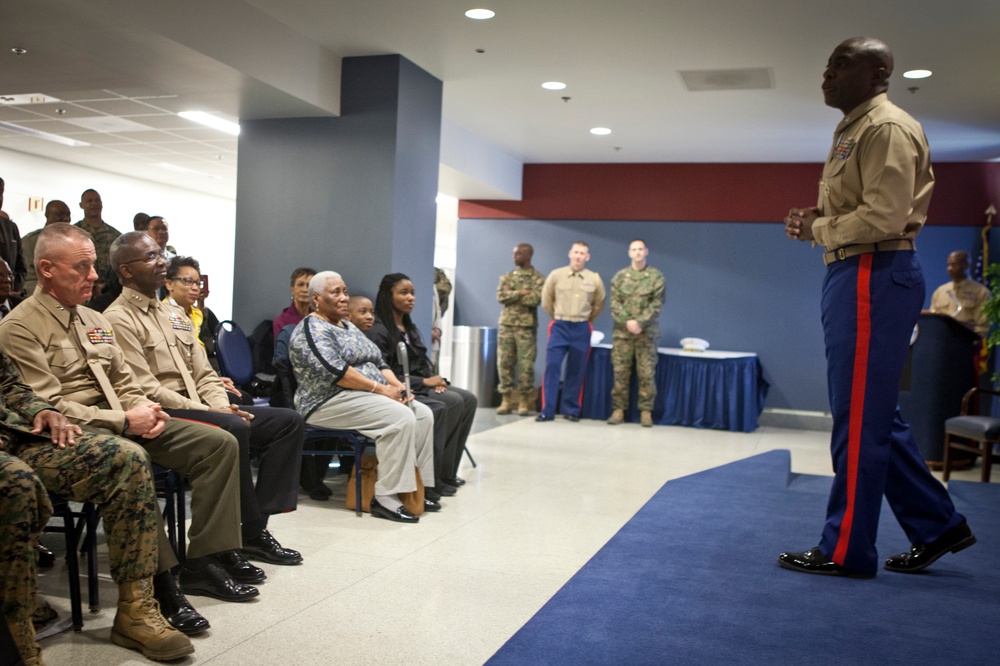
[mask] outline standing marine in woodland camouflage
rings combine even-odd
[[[534,367],[537,351],[537,308],[540,303],[545,277],[530,265],[534,250],[530,244],[520,244],[514,248],[514,262],[517,268],[501,277],[497,291],[497,299],[503,306],[499,320],[498,349],[499,390],[503,398],[497,414],[509,414],[517,405],[517,414],[529,415],[534,386]],[[515,365],[517,369],[517,380],[515,383]]]
[[[630,266],[617,272],[611,283],[611,313],[614,320],[612,358],[614,385],[612,392],[612,414],[607,423],[614,425],[624,423],[624,411],[628,404],[632,362],[635,360],[638,378],[638,404],[642,426],[649,427],[653,426],[652,413],[656,394],[655,373],[659,333],[658,320],[665,299],[665,286],[663,273],[647,264],[648,248],[643,240],[635,239],[629,246]]]

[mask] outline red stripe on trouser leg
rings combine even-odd
[[[541,387],[541,409],[544,410],[545,408],[545,374],[543,369],[543,373]],[[551,329],[556,320],[552,320],[547,327],[547,343],[551,336]]]
[[[847,453],[846,507],[839,531],[837,545],[831,559],[837,563],[843,565],[849,544],[855,509],[858,464],[862,435],[868,360],[871,331],[871,311],[870,286],[872,254],[862,254],[860,258],[857,281],[856,326],[856,342],[852,382],[848,438]]]
[[[586,376],[585,372],[582,378],[581,377],[581,382],[578,399],[578,403],[581,407],[581,411],[582,411],[584,387]],[[585,367],[589,362],[589,357],[591,350],[590,342],[588,340],[588,351],[584,363]],[[592,337],[593,330],[593,326],[592,322],[588,323],[589,331]]]

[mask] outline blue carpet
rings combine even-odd
[[[817,544],[831,479],[790,473],[790,453],[778,450],[667,483],[536,615],[491,658],[490,665],[519,664],[997,664],[996,624],[1000,594],[996,548],[1000,540],[1000,486],[952,481],[952,496],[980,542],[961,553],[947,555],[922,574],[910,575],[881,571],[875,579],[851,579],[803,575],[779,569],[774,560],[781,550],[805,550]],[[906,551],[910,544],[884,504],[878,546],[881,556]]]

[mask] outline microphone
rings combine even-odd
[[[406,395],[408,398],[411,394],[411,385],[408,354],[405,342],[400,341],[397,346],[397,356],[400,361],[403,368],[404,380]],[[411,404],[411,408],[415,410],[415,406]]]

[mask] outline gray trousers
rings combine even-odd
[[[423,485],[434,486],[433,414],[427,406],[415,401],[405,405],[384,396],[348,389],[339,393],[315,410],[307,420],[309,424],[327,428],[355,430],[375,440],[378,463],[378,479],[375,486],[375,495],[392,495],[416,490],[414,467],[419,468]]]

